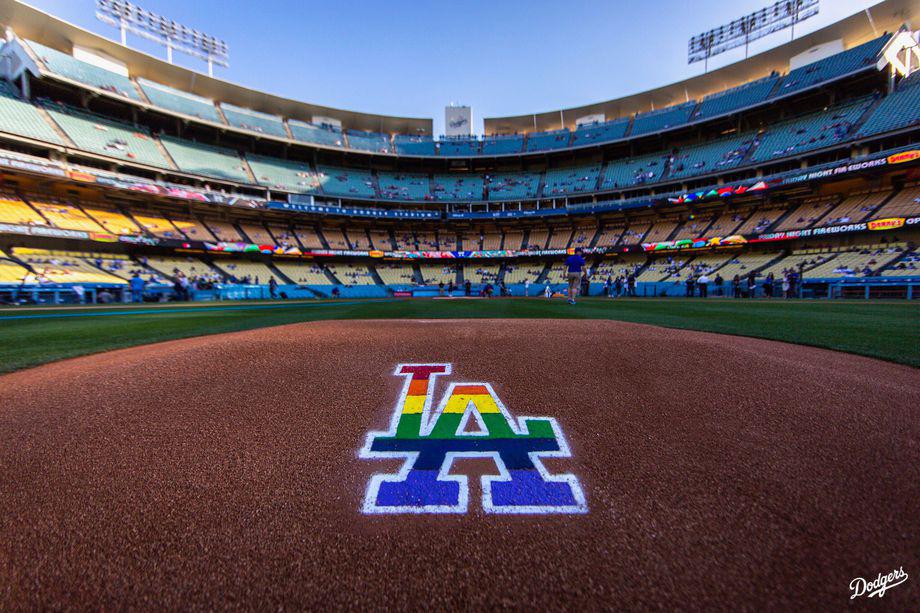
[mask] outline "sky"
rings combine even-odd
[[[443,134],[443,109],[449,102],[473,106],[475,132],[482,132],[482,118],[535,113],[597,102],[643,91],[703,73],[703,63],[687,64],[688,38],[773,3],[767,0],[346,0],[315,2],[308,0],[132,0],[144,8],[227,41],[230,51],[230,68],[215,67],[215,77],[300,101],[355,111],[435,119],[435,134]],[[25,0],[28,4],[112,39],[118,39],[117,30],[95,19],[95,0]],[[797,37],[875,4],[880,0],[821,0],[820,14],[796,26]],[[788,29],[751,44],[752,55],[789,40]],[[165,50],[129,34],[128,45],[165,58]],[[744,58],[744,48],[731,51],[710,62],[710,69]],[[176,53],[175,62],[206,73],[205,63]]]

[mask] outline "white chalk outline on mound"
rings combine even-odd
[[[389,431],[371,431],[366,436],[364,446],[357,452],[361,459],[403,459],[404,463],[397,473],[377,473],[369,480],[361,511],[366,514],[419,513],[467,513],[469,504],[468,476],[448,474],[455,458],[491,458],[498,468],[499,476],[483,475],[481,479],[483,511],[487,513],[504,514],[576,514],[589,512],[586,499],[577,477],[573,474],[552,475],[543,465],[540,458],[554,458],[571,457],[569,446],[555,418],[547,417],[518,417],[516,422],[489,383],[450,383],[433,415],[430,410],[437,376],[452,374],[452,365],[448,363],[398,364],[393,374],[406,379],[392,414]],[[512,431],[518,434],[527,434],[526,420],[543,420],[549,422],[560,450],[528,452],[528,456],[543,479],[548,482],[568,483],[575,500],[575,505],[493,505],[491,487],[492,482],[507,482],[513,480],[498,451],[447,452],[437,475],[437,481],[459,483],[459,496],[457,505],[377,506],[377,496],[382,483],[404,482],[420,454],[415,451],[372,451],[371,446],[377,436],[394,437],[412,379],[412,373],[400,373],[402,368],[420,366],[444,366],[444,373],[430,373],[428,387],[421,417],[421,436],[429,435],[457,386],[482,386],[487,389]],[[470,408],[469,403],[459,425],[465,425]],[[474,437],[482,434],[465,433],[460,435]]]

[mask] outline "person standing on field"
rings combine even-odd
[[[574,254],[567,258],[565,264],[567,269],[568,293],[568,303],[572,305],[576,304],[575,298],[577,289],[581,281],[582,272],[585,267],[586,263],[582,255],[583,251],[580,247],[575,249]]]

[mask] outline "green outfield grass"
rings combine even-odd
[[[765,338],[845,351],[920,367],[920,304],[907,302],[753,301],[673,299],[585,299],[573,307],[561,300],[517,299],[480,300],[397,300],[281,303],[233,303],[185,305],[98,307],[67,309],[5,309],[0,312],[0,372],[8,372],[64,358],[166,340],[308,321],[339,319],[428,318],[561,318],[608,319],[695,330]]]

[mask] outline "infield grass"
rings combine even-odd
[[[301,322],[340,319],[533,318],[608,319],[686,329],[764,338],[838,350],[920,367],[920,303],[908,302],[740,300],[718,299],[618,299],[588,298],[571,307],[563,300],[513,298],[509,299],[439,300],[421,299],[362,301],[348,300],[277,303],[241,302],[236,303],[147,305],[111,307],[10,309],[0,310],[0,372],[8,372],[70,357],[167,340]]]

